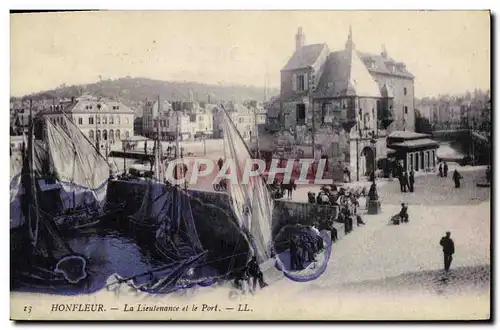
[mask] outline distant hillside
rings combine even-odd
[[[212,94],[213,100],[224,101],[234,100],[236,102],[242,102],[248,100],[253,100],[262,101],[264,97],[264,88],[245,86],[234,86],[210,85],[192,82],[163,81],[144,78],[135,78],[127,77],[114,80],[103,80],[99,82],[83,85],[61,86],[55,89],[24,96],[27,98],[31,98],[35,101],[46,99],[63,98],[70,98],[73,96],[78,96],[84,93],[90,93],[97,96],[108,97],[114,98],[133,108],[137,108],[141,104],[147,99],[151,100],[155,100],[159,97],[164,100],[188,100],[190,89],[196,101],[208,101],[208,94]],[[279,94],[279,89],[268,89],[268,98]]]

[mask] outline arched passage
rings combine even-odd
[[[365,173],[363,173],[367,176],[374,171],[375,167],[376,167],[375,160],[375,154],[373,148],[369,147],[364,147],[361,153],[365,160]]]

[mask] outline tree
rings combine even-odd
[[[415,109],[415,131],[418,133],[423,133],[428,134],[432,133],[432,126],[429,119],[426,117],[422,116],[419,110]]]

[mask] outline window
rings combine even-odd
[[[404,110],[405,114],[408,114],[408,107],[406,106],[405,105]]]
[[[198,121],[203,121],[203,117],[202,116],[198,116]]]
[[[119,140],[120,138],[120,130],[116,130],[115,136],[116,134],[116,139]]]
[[[115,120],[116,118],[116,124],[120,124],[120,116],[116,116]]]
[[[116,140],[115,139],[114,132],[112,129],[109,131],[109,139],[112,141]]]
[[[101,104],[97,104],[97,109],[100,110],[101,108]]]
[[[297,75],[296,79],[296,90],[299,91],[304,91],[305,89],[305,76],[303,75]]]
[[[129,124],[129,119],[130,118],[126,117],[126,124]]]
[[[106,141],[107,141],[108,137],[107,130],[103,130],[103,140]]]
[[[89,139],[92,140],[94,139],[94,131],[93,130],[89,130]]]
[[[114,120],[113,116],[110,115],[109,118],[109,124],[114,124]]]
[[[128,139],[129,137],[129,132],[127,131],[125,131],[125,138]]]
[[[103,123],[103,124],[107,124],[107,116],[104,115],[102,119]]]
[[[404,91],[404,95],[407,95],[407,89],[405,86]]]
[[[93,125],[94,123],[94,119],[92,116],[88,118],[88,123],[89,125]]]
[[[83,118],[79,117],[81,118],[78,118],[78,123],[79,125],[83,125]]]
[[[96,116],[97,124],[101,124],[101,120],[100,115],[98,115]]]
[[[96,133],[96,139],[99,140],[100,140],[101,136],[101,134],[100,130],[97,130]]]
[[[369,123],[370,119],[369,114],[365,113],[364,116],[364,128],[367,129],[369,128]]]
[[[297,125],[305,125],[305,116],[306,118],[305,109],[305,104],[297,104],[296,107],[296,119]]]

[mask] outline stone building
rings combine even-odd
[[[174,140],[178,132],[180,140],[191,140],[196,138],[209,137],[213,136],[213,123],[212,106],[204,103],[200,103],[193,101],[182,102],[178,101],[170,102],[150,101],[146,103],[143,114],[143,131],[144,135],[152,138],[159,132],[161,140]]]
[[[230,117],[243,139],[249,140],[256,135],[257,128],[256,121],[258,123],[262,121],[265,123],[265,117],[263,117],[261,112],[264,111],[259,107],[250,105],[250,104],[245,105],[243,104],[232,102],[228,102],[224,106]],[[217,138],[223,138],[223,124],[224,112],[220,107],[216,107],[213,109],[214,131],[214,136]]]
[[[50,120],[56,125],[62,123],[63,116],[68,116],[75,124],[87,137],[90,141],[95,142],[99,139],[99,148],[110,150],[120,146],[114,146],[124,139],[128,139],[134,135],[134,111],[123,104],[114,100],[86,95],[76,98],[74,98],[70,101],[49,107],[49,109],[39,112],[39,115]]]
[[[280,112],[279,116],[282,129],[294,131],[297,145],[314,145],[314,158],[326,157],[332,160],[328,164],[340,164],[349,168],[355,179],[372,171],[377,164],[377,160],[386,157],[386,134],[398,130],[414,130],[414,77],[406,68],[404,63],[394,61],[385,50],[379,55],[364,54],[357,50],[350,30],[344,49],[332,52],[326,44],[305,45],[305,37],[300,27],[296,37],[296,47],[295,52],[281,71]]]

